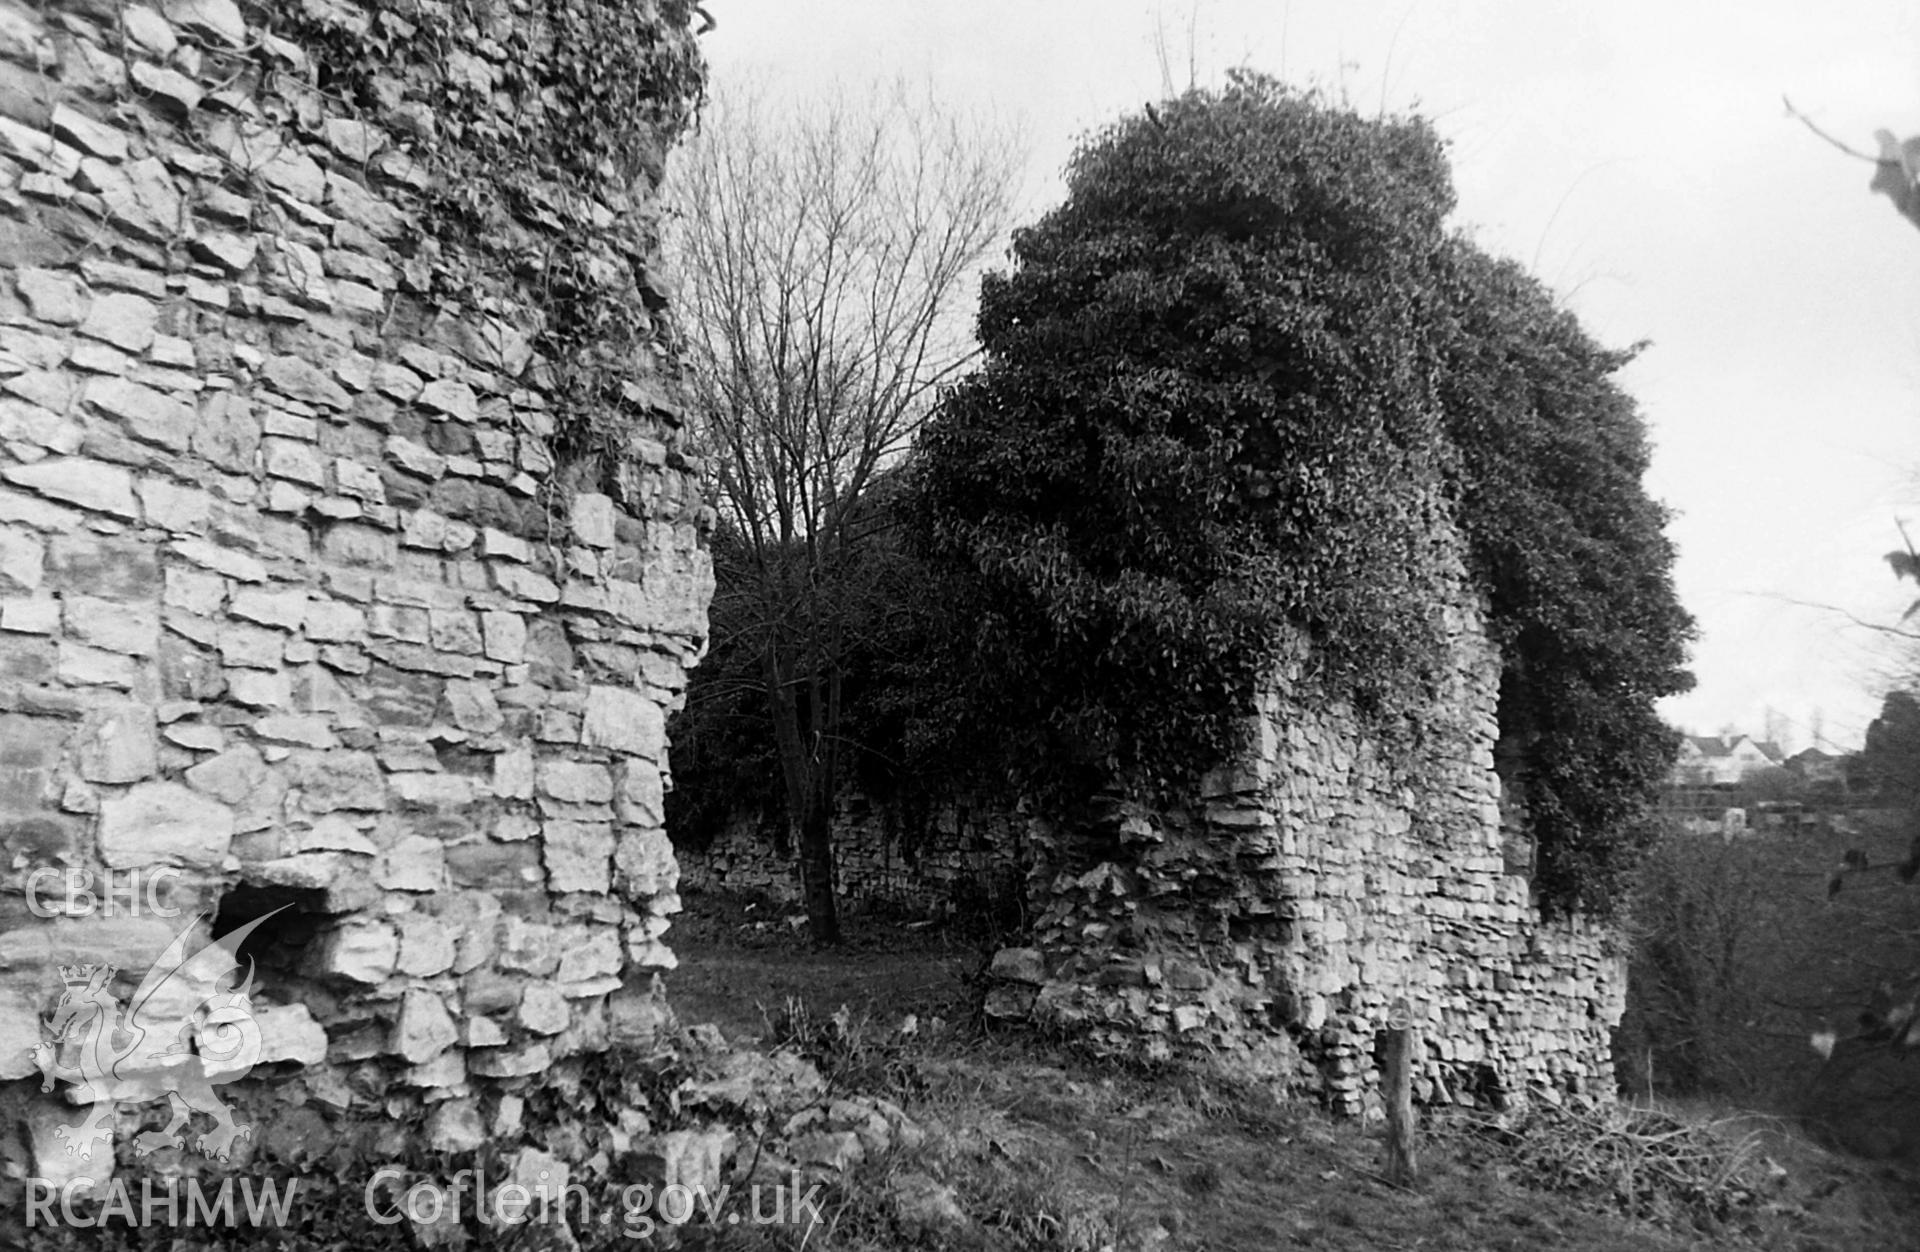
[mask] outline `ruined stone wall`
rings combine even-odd
[[[1406,998],[1421,1026],[1426,1055],[1415,1093],[1423,1100],[1511,1101],[1539,1093],[1612,1091],[1610,1036],[1624,1006],[1624,965],[1612,932],[1581,919],[1543,921],[1524,876],[1508,873],[1500,781],[1494,763],[1499,666],[1450,534],[1435,536],[1434,560],[1451,563],[1458,599],[1434,618],[1447,649],[1446,681],[1414,711],[1418,733],[1398,747],[1384,748],[1347,709],[1305,690],[1297,661],[1280,672],[1260,703],[1244,756],[1209,776],[1200,803],[1173,813],[1118,809],[1081,830],[1040,830],[1034,875],[1035,948],[1000,953],[988,1011],[1063,1025],[1108,1050],[1159,1059],[1192,1058],[1316,1090],[1342,1113],[1378,1108],[1377,1036],[1395,999]]]
[[[694,469],[683,456],[668,355],[643,345],[626,391],[641,415],[618,486],[556,492],[556,371],[537,349],[544,311],[498,281],[484,304],[437,295],[420,207],[436,176],[429,152],[512,120],[525,103],[500,90],[529,6],[469,5],[439,71],[462,77],[466,114],[436,116],[419,81],[388,80],[377,103],[329,95],[307,50],[261,24],[295,11],[353,47],[377,11],[339,0],[240,10],[229,0],[53,4],[0,0],[0,837],[9,881],[0,895],[0,1078],[21,1079],[67,964],[113,963],[123,997],[193,914],[219,912],[221,930],[288,904],[250,942],[262,1064],[295,1070],[301,1099],[402,1112],[429,1103],[452,1144],[478,1144],[477,1081],[525,1075],[661,1018],[651,975],[674,961],[661,938],[677,905],[674,861],[662,824],[665,719],[703,645],[711,580]],[[609,271],[655,312],[650,181],[609,174],[601,188],[555,187],[538,215],[509,224],[532,254],[578,219],[628,243]],[[167,915],[100,908],[99,895],[32,871],[142,874]],[[35,1164],[43,1174],[102,1167],[53,1152]],[[691,47],[686,27],[655,14],[663,45]],[[32,1112],[34,1147],[71,1110]]]
[[[949,803],[915,821],[894,808],[854,793],[839,802],[834,827],[835,888],[840,899],[852,902],[885,902],[932,914],[959,907],[979,907],[1021,890],[1026,871],[1026,819],[1001,806]],[[760,894],[790,904],[803,899],[797,842],[789,840],[783,850],[758,813],[734,819],[704,847],[676,849],[683,888],[689,891],[719,890]]]

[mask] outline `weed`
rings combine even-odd
[[[854,1015],[845,1003],[827,1017],[820,1017],[803,999],[788,995],[777,1015],[761,1010],[766,1027],[765,1044],[770,1049],[787,1048],[813,1063],[834,1091],[859,1091],[898,1099],[919,1097],[926,1092],[917,1061],[923,1027],[911,1014],[892,1028],[876,1025],[870,1014]]]

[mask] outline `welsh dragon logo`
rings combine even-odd
[[[213,1088],[244,1078],[259,1058],[262,1038],[251,1014],[252,967],[236,988],[239,948],[268,913],[187,954],[201,914],[185,927],[149,969],[124,1010],[111,989],[116,967],[90,964],[61,968],[67,988],[48,1025],[50,1040],[34,1046],[30,1054],[43,1075],[42,1091],[51,1091],[57,1078],[73,1084],[69,1099],[92,1109],[80,1125],[55,1128],[68,1154],[91,1160],[96,1142],[110,1142],[118,1102],[143,1104],[165,1097],[171,1102],[172,1118],[163,1129],[144,1132],[135,1138],[135,1152],[143,1156],[164,1147],[185,1147],[183,1132],[195,1111],[212,1116],[215,1125],[194,1140],[194,1147],[215,1160],[228,1160],[235,1139],[251,1136],[252,1126],[236,1124],[232,1110]]]

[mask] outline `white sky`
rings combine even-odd
[[[930,80],[941,95],[1021,121],[1033,144],[1027,222],[1062,196],[1058,174],[1078,137],[1163,94],[1156,29],[1172,52],[1176,87],[1186,86],[1189,45],[1203,86],[1237,63],[1325,87],[1366,109],[1419,110],[1450,140],[1462,224],[1490,249],[1519,258],[1562,294],[1604,343],[1654,345],[1623,375],[1649,422],[1657,450],[1649,487],[1675,510],[1680,595],[1700,622],[1695,691],[1667,703],[1666,716],[1691,731],[1779,729],[1793,748],[1809,745],[1816,720],[1834,745],[1856,746],[1897,663],[1880,636],[1849,624],[1836,608],[1872,622],[1893,622],[1920,590],[1895,583],[1880,555],[1900,543],[1893,519],[1920,516],[1920,232],[1865,188],[1874,168],[1829,148],[1784,114],[1782,93],[1837,137],[1871,152],[1876,128],[1920,134],[1920,10],[1898,0],[1706,3],[1701,0],[1429,0],[1169,0],[1154,4],[1084,0],[708,0],[719,27],[703,38],[720,93],[753,74],[800,93],[901,75]]]

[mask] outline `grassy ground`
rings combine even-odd
[[[840,1088],[896,1099],[928,1133],[924,1143],[858,1167],[830,1197],[825,1225],[810,1231],[727,1231],[716,1247],[854,1252],[903,1247],[974,1249],[1271,1249],[1623,1252],[1709,1248],[1866,1252],[1920,1249],[1920,1198],[1913,1175],[1891,1165],[1857,1162],[1817,1147],[1789,1123],[1698,1106],[1624,1116],[1551,1118],[1507,1128],[1464,1116],[1424,1128],[1419,1188],[1393,1189],[1380,1176],[1381,1142],[1367,1127],[1328,1119],[1314,1108],[1191,1078],[1124,1072],[1024,1038],[986,1038],[969,1029],[965,979],[982,964],[974,946],[939,928],[910,929],[897,918],[852,917],[846,952],[815,954],[776,909],[696,896],[674,938],[683,965],[669,989],[681,1019],[809,1052]],[[892,1197],[906,1181],[929,1180],[948,1188],[968,1221],[937,1226],[905,1221]],[[1660,1181],[1657,1165],[1678,1153],[1720,1186],[1698,1194]]]
[[[688,895],[686,912],[676,919],[670,940],[682,963],[670,980],[670,995],[679,1018],[688,1023],[713,1023],[734,1040],[760,1039],[791,997],[829,1013],[844,1004],[855,1017],[889,1017],[894,1023],[908,1013],[931,1017],[953,1012],[966,982],[984,964],[978,945],[946,926],[922,926],[896,912],[849,912],[844,946],[827,952],[813,949],[804,930],[804,915],[763,901],[718,894]]]

